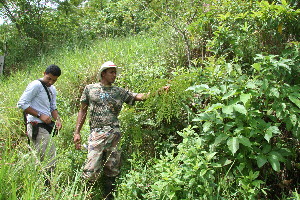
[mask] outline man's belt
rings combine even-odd
[[[50,124],[42,123],[38,123],[34,121],[29,123],[32,125],[32,139],[35,140],[36,140],[38,133],[39,127],[46,129],[49,134],[53,133],[52,132],[53,128],[55,128],[53,134],[53,136],[57,134],[57,129],[55,127],[55,122],[53,121],[52,120]]]

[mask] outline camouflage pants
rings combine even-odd
[[[52,140],[51,139],[51,135],[46,129],[39,127],[37,136],[36,140],[33,140],[32,137],[32,125],[29,123],[27,126],[27,134],[34,146],[34,148],[37,154],[37,156],[40,160],[36,162],[46,162],[46,169],[49,171],[53,171],[55,167],[56,158],[56,149],[54,144]]]
[[[120,171],[120,159],[121,153],[118,149],[118,144],[121,137],[119,128],[113,128],[109,126],[105,126],[102,128],[97,128],[92,130],[89,136],[88,141],[88,152],[87,159],[83,171],[83,178],[92,182],[97,181],[102,169],[105,175],[109,177],[114,177],[118,175]],[[105,160],[103,160],[103,156],[105,153]]]

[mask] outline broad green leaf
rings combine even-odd
[[[227,106],[225,106],[222,108],[222,112],[226,114],[231,115],[233,112],[233,106],[231,105]]]
[[[273,135],[272,132],[273,131],[267,130],[265,136],[264,137],[268,142],[269,143],[271,138],[272,138]]]
[[[266,131],[266,133],[264,137],[268,142],[269,142],[271,138],[272,138],[274,134],[279,134],[281,133],[277,126],[270,126]]]
[[[151,188],[152,188],[158,191],[162,191],[167,184],[167,182],[159,181],[155,182],[152,186],[151,184]]]
[[[280,134],[281,132],[277,126],[271,126],[267,129],[270,130],[271,130],[273,134]]]
[[[230,91],[223,96],[222,99],[223,100],[227,99],[232,96],[236,93],[236,90],[231,90],[233,91]]]
[[[173,199],[176,193],[174,192],[172,192],[167,195],[168,197],[168,199]],[[182,189],[180,188],[181,189],[176,189],[178,190]],[[174,188],[173,187],[173,189],[174,189]]]
[[[203,121],[201,118],[195,117],[192,121],[198,122],[199,121]]]
[[[211,153],[206,153],[205,156],[208,162],[209,161],[217,154],[217,153],[218,152],[215,152]]]
[[[285,1],[287,0],[281,0],[282,5],[287,6],[288,6],[287,2]]]
[[[280,59],[281,62],[278,63],[278,66],[280,66],[286,69],[286,71],[287,69],[290,74],[291,70],[291,66],[290,68],[289,63],[292,61],[289,59]]]
[[[238,138],[240,144],[241,142],[244,146],[251,147],[251,143],[250,140],[246,137],[242,136]]]
[[[239,113],[247,115],[245,114],[247,114],[247,110],[246,109],[243,105],[239,104],[235,104],[233,107],[235,111],[239,112]]]
[[[274,170],[278,172],[280,171],[280,164],[278,159],[277,156],[271,155],[269,157],[268,155],[268,160],[270,163],[273,169]]]
[[[211,95],[212,94],[220,94],[221,92],[221,90],[217,87],[214,87],[210,88]]]
[[[263,82],[261,86],[260,90],[264,92],[265,91],[269,88],[269,80],[267,79],[265,79],[261,82]]]
[[[226,85],[221,85],[220,88],[222,93],[224,93],[228,90],[227,89]]]
[[[259,63],[255,63],[251,66],[256,70],[259,71],[261,70],[261,64]]]
[[[190,90],[197,92],[198,92],[209,89],[209,86],[205,84],[200,84],[202,85],[197,85],[189,87],[186,89],[187,91]]]
[[[265,182],[261,180],[256,180],[252,181],[251,185],[252,185],[257,188],[260,188],[262,184],[265,184]],[[265,192],[264,194],[266,194]]]
[[[218,167],[218,168],[222,167],[222,165],[218,163],[213,163],[215,162],[211,163],[211,166],[214,167]]]
[[[218,162],[221,166],[225,166],[232,163],[233,161],[224,157],[220,157],[220,160]]]
[[[249,173],[249,177],[252,181],[253,180],[257,179],[259,175],[259,171],[257,171],[253,172],[252,169]]]
[[[235,154],[239,148],[239,142],[237,137],[231,137],[233,138],[229,138],[227,141],[227,144],[230,150],[233,154]]]
[[[218,135],[215,140],[214,145],[217,145],[228,138],[228,135],[224,134],[226,133],[221,133],[223,134]]]
[[[232,163],[232,160],[226,159],[226,160],[223,165],[224,166],[228,165],[228,164]]]
[[[238,166],[237,168],[241,173],[245,168],[246,167],[247,167],[245,162],[241,162]]]
[[[204,176],[206,174],[207,170],[208,169],[202,169],[200,172],[200,176]]]
[[[233,70],[233,68],[231,63],[226,63],[225,67],[226,65],[226,70],[228,74],[231,74],[232,70]]]
[[[290,115],[290,120],[294,127],[295,125],[296,127],[297,121],[298,123],[297,116],[298,115],[293,114]]]
[[[234,67],[236,71],[240,74],[242,74],[242,70],[240,65],[238,64],[234,64]]]
[[[300,107],[300,100],[296,97],[292,95],[290,95],[288,96],[291,101],[295,104],[296,104],[296,107],[297,105],[299,109]]]
[[[210,106],[207,110],[207,112],[211,112],[210,111],[219,109],[223,107],[224,105],[220,103],[216,103],[218,104],[214,104]]]
[[[212,122],[208,121],[204,123],[203,126],[203,131],[205,132],[209,131],[212,124]]]
[[[240,99],[244,104],[245,105],[251,98],[251,94],[244,94],[244,93],[240,95]]]
[[[235,135],[239,135],[239,133],[242,133],[240,132],[244,130],[244,127],[242,126],[238,126],[238,127],[234,129],[234,133]]]
[[[279,98],[280,95],[278,89],[276,88],[272,88],[270,92],[271,97],[272,96],[276,96],[275,97]]]
[[[272,148],[271,149],[271,145],[267,144],[268,145],[262,145],[264,146],[262,152],[262,153],[266,154],[270,152]]]
[[[256,157],[258,167],[260,168],[268,161],[266,156],[262,155],[258,155],[257,158]]]
[[[209,120],[215,117],[211,115],[213,114],[209,113],[200,113],[199,115],[198,113],[196,118],[200,120],[197,121],[202,121]]]
[[[224,131],[227,132],[233,127],[237,125],[236,124],[235,122],[229,122],[225,124],[224,127]]]
[[[284,158],[279,151],[271,151],[268,155],[273,157],[282,162],[285,162],[285,159]]]
[[[255,89],[256,89],[257,86],[256,85],[253,81],[249,81],[246,86],[246,88]]]

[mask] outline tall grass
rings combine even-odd
[[[0,167],[0,199],[89,199],[92,194],[101,193],[101,189],[87,190],[85,186],[80,179],[80,171],[86,155],[84,152],[74,150],[73,141],[73,135],[79,102],[79,98],[85,85],[93,82],[97,82],[97,72],[101,64],[106,61],[110,60],[124,69],[118,80],[118,84],[122,86],[141,91],[146,88],[141,88],[142,83],[167,73],[163,60],[164,51],[166,51],[165,46],[158,42],[159,38],[151,38],[143,36],[135,36],[137,37],[125,38],[103,39],[84,49],[75,48],[75,49],[62,48],[58,49],[50,55],[42,55],[30,63],[27,63],[27,68],[22,70],[17,71],[9,77],[2,77],[0,84],[0,152],[1,156]],[[43,163],[36,164],[34,157],[29,150],[24,130],[24,126],[21,112],[16,106],[18,100],[28,83],[43,76],[43,71],[50,64],[56,64],[61,67],[62,73],[55,85],[58,92],[58,107],[63,123],[63,128],[58,135],[54,139],[57,147],[58,159],[57,165],[55,173],[51,179],[52,188],[44,188],[44,178]],[[89,132],[87,122],[82,131],[83,136]]]

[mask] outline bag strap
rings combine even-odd
[[[51,103],[51,100],[49,92],[46,85],[45,84],[42,80],[38,79],[40,81],[44,88],[46,92],[50,103]]]
[[[25,129],[25,134],[26,132],[28,144],[30,144],[30,140],[27,134],[27,114],[24,110],[23,112],[23,116]]]

